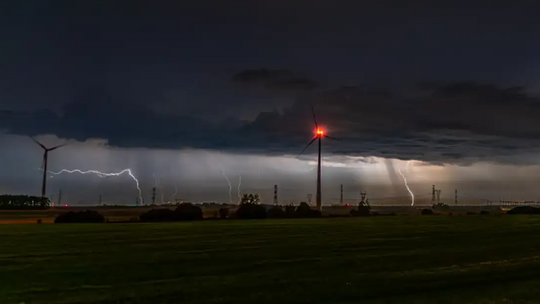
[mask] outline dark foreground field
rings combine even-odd
[[[482,303],[540,303],[540,217],[514,216],[452,216],[418,217],[399,216],[394,217],[308,220],[216,221],[193,223],[157,224],[37,225],[0,225],[0,303],[197,303]]]

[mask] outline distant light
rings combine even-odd
[[[67,203],[66,205],[65,203],[64,207],[68,207]]]
[[[320,136],[324,135],[324,131],[321,129],[317,129],[316,132],[316,134]]]

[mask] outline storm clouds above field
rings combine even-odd
[[[324,141],[325,170],[326,186],[332,189],[341,183],[350,184],[356,198],[361,187],[381,187],[380,194],[407,195],[387,160],[400,169],[410,160],[419,168],[444,177],[440,182],[458,180],[465,175],[486,179],[484,172],[516,170],[515,176],[501,174],[499,180],[533,180],[540,150],[540,125],[536,122],[540,114],[540,42],[536,38],[540,23],[535,13],[538,4],[520,7],[513,4],[482,3],[452,2],[452,6],[415,1],[396,7],[385,1],[183,1],[177,2],[115,1],[80,1],[13,1],[0,4],[0,16],[5,24],[0,30],[5,42],[0,59],[0,150],[6,161],[0,166],[1,191],[22,190],[33,182],[35,167],[40,165],[40,151],[26,136],[38,136],[49,145],[68,141],[70,145],[58,153],[52,169],[83,167],[109,171],[138,166],[137,173],[152,185],[152,174],[165,175],[168,167],[182,172],[185,183],[215,179],[220,188],[224,179],[218,166],[229,165],[233,175],[245,174],[254,189],[270,189],[274,182],[306,184],[290,197],[300,200],[313,186],[313,174],[298,177],[287,170],[312,170],[315,149],[308,149],[305,155],[295,158],[313,136],[312,103],[319,123],[329,134],[342,142]],[[418,178],[418,188],[430,188],[430,177]],[[228,200],[228,187],[218,190],[220,199]],[[217,163],[199,155],[223,156]],[[286,173],[274,168],[288,165]]]
[[[113,99],[103,91],[90,91],[60,108],[59,114],[47,109],[28,112],[4,112],[1,118],[1,127],[14,134],[25,135],[53,134],[60,137],[82,141],[94,138],[105,139],[110,146],[124,148],[157,148],[172,149],[193,148],[262,155],[296,155],[312,136],[314,128],[310,105],[314,104],[318,121],[329,133],[344,141],[328,143],[326,151],[334,155],[372,156],[408,160],[418,160],[438,164],[448,163],[467,164],[479,161],[525,164],[536,161],[532,156],[538,152],[540,144],[536,139],[540,136],[540,125],[536,124],[540,113],[540,99],[526,93],[523,88],[498,86],[472,83],[432,83],[415,87],[415,92],[404,95],[385,90],[377,90],[359,87],[344,87],[311,93],[307,96],[299,96],[293,104],[278,111],[261,112],[252,120],[247,121],[233,118],[212,120],[190,116],[175,116],[154,112],[151,107],[140,104],[123,102]],[[246,83],[272,90],[282,90],[269,84],[278,80],[248,80]]]

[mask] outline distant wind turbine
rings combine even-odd
[[[321,153],[322,137],[334,140],[341,141],[338,139],[333,137],[327,136],[324,132],[319,126],[316,119],[314,108],[312,103],[311,107],[313,116],[314,123],[316,128],[315,132],[315,136],[313,138],[300,153],[299,156],[304,153],[305,150],[316,140],[318,140],[318,160],[317,181],[316,202],[316,206],[317,210],[322,211],[322,205],[321,182]]]
[[[32,140],[41,147],[44,151],[42,165],[41,169],[43,170],[43,177],[42,184],[41,197],[46,197],[46,187],[47,173],[48,173],[47,169],[48,165],[48,153],[66,145],[67,144],[63,144],[55,146],[51,148],[47,148],[33,137],[31,137]]]

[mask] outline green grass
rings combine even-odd
[[[417,217],[400,216],[396,217],[341,219],[244,221],[214,221],[195,223],[151,224],[45,225],[0,225],[0,303],[148,303],[152,304],[167,303],[409,303],[540,303],[540,217],[514,216],[491,216]]]

